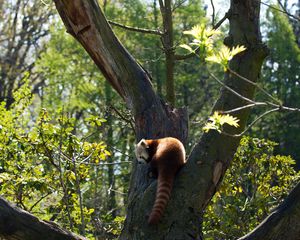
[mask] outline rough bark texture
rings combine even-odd
[[[42,221],[27,212],[12,206],[7,202],[4,199],[0,198],[0,238],[3,238],[7,240],[55,240],[84,240],[85,238],[76,235],[68,231],[61,228],[53,222]]]
[[[173,22],[172,11],[173,13],[172,6],[172,0],[165,0],[163,1],[159,1],[160,5],[160,9],[162,16],[163,26],[164,32],[162,37],[162,41],[164,49],[165,55],[166,78],[166,100],[175,107],[175,98],[176,100],[175,93],[174,72],[175,56],[175,52],[173,34]]]

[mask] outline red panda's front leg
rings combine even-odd
[[[148,176],[149,178],[153,178],[157,179],[158,177],[158,173],[157,168],[152,166],[150,161],[150,166],[148,170]]]

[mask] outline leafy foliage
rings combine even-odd
[[[40,90],[41,102],[41,106],[48,109],[49,113],[54,115],[55,109],[62,108],[71,115],[79,120],[80,116],[85,117],[85,113],[95,114],[98,109],[97,102],[103,95],[103,77],[83,48],[70,36],[66,34],[64,27],[61,22],[57,22],[50,28],[51,37],[46,46],[46,51],[42,53],[40,58],[36,63],[36,70],[40,75],[44,82]]]
[[[207,132],[210,130],[215,130],[221,133],[223,129],[223,125],[226,124],[237,128],[240,125],[238,124],[239,120],[237,118],[232,116],[228,114],[223,115],[216,111],[212,116],[210,116],[208,121],[204,127],[203,128],[204,131]]]
[[[94,190],[93,184],[88,184],[93,178],[95,168],[105,161],[110,154],[106,149],[104,142],[94,143],[87,142],[83,137],[81,139],[73,134],[75,119],[69,117],[61,110],[57,110],[58,119],[50,116],[46,109],[42,109],[38,117],[35,122],[29,122],[29,107],[32,101],[31,94],[31,90],[28,86],[28,84],[24,84],[19,90],[14,93],[15,101],[11,109],[7,110],[3,101],[0,105],[0,118],[2,119],[0,129],[0,147],[1,151],[0,160],[0,194],[9,200],[16,203],[20,207],[34,213],[38,216],[48,220],[55,220],[69,227],[73,230],[79,229],[85,229],[90,232],[93,229],[91,220],[94,209],[91,203],[83,200],[85,196]],[[103,121],[94,117],[89,117],[100,126]]]
[[[217,63],[222,66],[223,66],[225,72],[227,70],[229,61],[236,55],[243,51],[244,51],[247,49],[243,46],[237,46],[230,49],[226,46],[222,46],[220,50],[219,48],[219,51],[217,51],[212,55],[207,57],[205,61],[209,61]]]
[[[205,216],[204,227],[205,239],[235,239],[247,233],[251,230],[269,214],[271,210],[279,204],[293,187],[300,180],[300,173],[297,173],[294,169],[295,162],[291,157],[287,156],[273,155],[274,148],[277,144],[273,142],[266,140],[247,137],[243,137],[236,153],[231,167],[226,173],[220,189],[213,198],[211,203],[208,207]]]
[[[214,43],[216,42],[214,38],[222,32],[214,29],[207,29],[205,25],[202,24],[194,26],[191,30],[183,32],[185,34],[190,35],[194,38],[191,43],[179,45],[183,48],[187,50],[191,53],[194,53],[200,56],[201,59],[205,58],[206,61],[214,62],[220,64],[224,69],[225,72],[228,67],[228,64],[232,57],[247,49],[243,46],[236,46],[231,49],[226,46],[222,45],[223,46],[219,47]]]
[[[197,25],[192,28],[192,29],[188,31],[184,31],[184,34],[189,35],[191,35],[194,39],[188,44],[189,45],[185,44],[180,45],[181,47],[186,49],[190,52],[196,53],[196,49],[200,52],[199,55],[203,55],[205,56],[211,54],[213,50],[214,45],[213,37],[221,33],[220,32],[220,31],[212,29],[206,29],[205,24],[200,24],[202,25]]]

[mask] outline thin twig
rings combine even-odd
[[[296,112],[300,112],[300,108],[295,108],[284,106],[282,105],[280,101],[276,99],[276,102],[279,102],[279,104],[277,104],[270,102],[257,102],[250,99],[241,95],[231,88],[224,83],[220,80],[213,74],[208,71],[209,74],[219,83],[225,88],[240,98],[246,101],[250,102],[250,104],[244,106],[229,110],[225,111],[222,111],[222,113],[230,113],[239,111],[243,109],[249,108],[255,106],[271,106],[277,108],[282,111],[282,110]],[[244,80],[254,85],[256,85],[257,84],[253,82],[248,79],[244,78]],[[270,94],[268,93],[264,90],[265,94]],[[241,77],[243,77],[239,75],[240,74],[237,74]]]
[[[284,10],[279,9],[270,5],[266,3],[261,1],[261,5],[262,4],[270,8],[285,14],[290,17],[298,21],[300,21],[300,18],[296,16],[291,14],[284,9]]]
[[[173,12],[178,8],[184,4],[187,0],[184,0],[180,1],[176,4],[175,2],[172,8],[172,12]]]
[[[293,108],[284,106],[280,106],[280,110],[283,110],[295,112],[300,112],[300,109],[298,108]]]
[[[272,106],[276,108],[274,108],[265,112],[259,116],[250,124],[248,126],[244,131],[239,134],[234,134],[234,135],[224,132],[222,132],[222,134],[233,137],[240,137],[246,133],[254,124],[267,115],[276,111],[280,111],[284,110],[289,111],[300,112],[300,108],[294,108],[283,106],[282,105],[280,101],[275,98],[254,82],[248,79],[243,77],[234,71],[229,69],[229,71],[237,76],[243,80],[257,87],[273,100],[280,104],[276,104],[269,102],[256,102],[246,97],[245,97],[238,93],[234,90],[218,79],[215,75],[208,71],[209,75],[211,76],[219,83],[225,88],[240,98],[246,101],[250,102],[250,104],[233,109],[225,111],[222,111],[222,113],[230,113],[242,110],[248,108],[256,106]]]
[[[77,171],[76,160],[75,153],[73,153],[72,160],[74,169],[73,170],[75,177],[76,183],[76,187],[78,198],[80,210],[81,225],[80,228],[80,234],[85,235],[85,222],[83,208],[83,204],[82,193],[80,185],[80,180]]]
[[[268,103],[262,102],[257,102],[250,104],[240,107],[225,111],[220,111],[221,113],[226,114],[227,114],[240,111],[244,109],[251,108],[257,106],[264,106],[268,105]]]
[[[300,108],[295,108],[284,106],[282,105],[280,101],[275,98],[267,92],[262,88],[260,87],[255,83],[248,79],[243,77],[237,73],[232,70],[231,69],[232,73],[234,73],[239,77],[249,83],[257,87],[267,95],[273,100],[277,102],[277,104],[268,101],[264,102],[257,102],[250,99],[241,95],[221,81],[215,75],[208,71],[209,75],[211,76],[219,83],[225,88],[237,96],[246,101],[250,102],[250,104],[237,108],[225,111],[222,112],[224,113],[228,113],[237,111],[247,108],[255,106],[263,106],[263,105],[267,106],[271,106],[277,108],[278,108],[281,110],[296,112],[300,112]]]
[[[197,55],[197,51],[198,53],[200,49],[198,46],[193,52],[183,55],[179,55],[175,54],[174,56],[175,60],[183,60],[193,57]]]
[[[128,194],[117,190],[112,189],[112,186],[110,186],[110,188],[106,191],[111,192],[109,191],[115,192],[122,195],[126,195]]]
[[[218,21],[216,25],[213,25],[213,29],[215,29],[215,30],[219,28],[223,23],[225,20],[229,18],[230,13],[228,11],[223,17],[222,19]]]
[[[151,34],[160,36],[164,35],[162,34],[164,33],[158,30],[154,30],[141,28],[133,27],[125,25],[109,20],[107,21],[112,25],[123,28],[124,29],[137,32]]]
[[[255,101],[252,100],[248,98],[243,96],[231,88],[221,81],[213,74],[209,72],[208,72],[210,76],[211,76],[219,83],[225,88],[229,91],[233,93],[233,94],[237,96],[243,100],[244,100],[253,104],[255,104]]]
[[[239,134],[231,134],[224,132],[220,132],[223,134],[227,136],[236,137],[240,137],[244,135],[255,123],[267,115],[276,111],[278,111],[281,109],[279,108],[275,108],[265,112],[256,118],[253,122],[249,124],[245,130]]]
[[[287,12],[286,7],[285,9],[285,5],[284,7],[280,0],[277,0],[277,2],[284,11]]]
[[[128,119],[121,114],[123,113],[121,113],[112,105],[110,105],[110,108],[115,111],[115,112],[121,119],[130,124],[130,126],[135,133],[135,128],[131,120],[129,119]]]
[[[238,77],[242,80],[247,82],[248,83],[249,83],[254,86],[270,98],[275,102],[280,105],[281,105],[281,102],[277,99],[274,97],[264,89],[261,87],[256,83],[244,77],[238,73],[233,70],[232,71],[229,67],[228,70],[228,71]]]
[[[105,163],[97,164],[99,166],[116,165],[121,164],[128,164],[133,162],[131,161],[118,161],[118,162]]]
[[[33,208],[40,202],[45,198],[51,194],[53,193],[51,192],[50,192],[45,195],[41,197],[39,198],[41,199],[39,199],[30,207],[29,212],[32,212]]]
[[[95,163],[87,162],[79,161],[75,160],[75,161],[77,164],[81,164],[95,166],[104,166],[111,165],[124,164],[128,164],[133,162],[131,161],[122,161],[107,163],[108,162],[100,163]],[[66,161],[71,162],[73,161],[68,157],[68,156],[63,153],[61,153],[61,155]]]
[[[212,8],[213,12],[212,13],[212,23],[214,29],[215,26],[215,8],[213,0],[210,0],[210,1]]]
[[[127,156],[125,157],[131,158],[131,156],[127,154],[113,146],[109,144],[106,145],[108,146],[115,151],[121,153],[121,154]]]
[[[63,141],[63,126],[61,126],[60,132],[59,145],[58,152],[59,150],[58,159],[58,164],[59,178],[60,184],[63,190],[63,201],[65,205],[69,222],[70,226],[70,229],[73,230],[73,220],[71,216],[71,212],[69,206],[70,201],[69,200],[69,196],[67,187],[64,182],[63,177],[63,171],[61,157]],[[63,111],[61,116],[62,118],[64,117],[63,113]],[[63,118],[62,120],[63,123]]]
[[[295,17],[299,22],[300,18],[297,16],[293,15],[289,13],[285,7],[281,2],[280,0],[277,1],[281,8],[282,8],[283,12],[289,16],[294,18]]]

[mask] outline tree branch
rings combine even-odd
[[[100,8],[97,0],[90,0],[86,1],[80,0],[66,1],[54,0],[57,9],[69,33],[81,43],[99,68],[105,77],[119,94],[126,102],[128,107],[135,113],[139,113],[143,112],[145,108],[154,104],[159,101],[154,92],[148,76],[145,72],[121,44],[113,32],[103,13]]]
[[[279,12],[283,13],[292,18],[298,21],[300,21],[300,18],[296,16],[291,14],[288,12],[287,11],[284,7],[280,4],[283,10],[277,8],[271,5],[264,2],[262,2],[260,3],[266,6]]]
[[[269,114],[280,110],[280,108],[275,108],[270,110],[269,110],[265,112],[260,115],[248,125],[244,131],[238,134],[235,134],[233,135],[226,132],[222,132],[222,134],[233,137],[239,137],[243,136],[246,132],[260,120],[264,117]]]
[[[137,32],[151,34],[160,36],[164,35],[162,34],[164,33],[158,30],[155,30],[140,28],[133,27],[125,25],[109,20],[107,21],[112,25],[128,30]]]
[[[29,213],[20,209],[16,207],[11,206],[7,201],[0,197],[0,236],[8,240],[53,240],[51,239],[60,240],[85,240],[85,238],[74,234],[60,227],[56,224],[52,222],[41,221],[37,218]]]
[[[274,97],[263,88],[261,87],[256,83],[246,78],[229,68],[228,67],[228,71],[233,74],[240,78],[242,80],[247,82],[248,83],[249,83],[254,86],[268,97],[271,99],[277,104],[281,105],[281,102],[277,99]]]
[[[230,12],[227,12],[223,17],[223,18],[219,20],[216,24],[217,25],[213,25],[213,29],[217,29],[222,25],[225,20],[229,18],[230,14]]]
[[[220,80],[213,74],[208,71],[209,75],[213,77],[213,79],[223,86],[224,89],[226,89],[232,93],[236,96],[245,101],[253,104],[255,103],[255,101],[244,96],[236,91],[232,88],[228,86]]]

